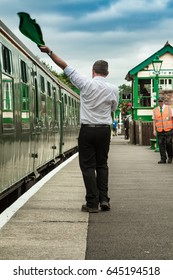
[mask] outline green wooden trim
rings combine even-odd
[[[133,119],[136,120],[138,119],[137,112],[138,108],[132,108],[133,112]]]
[[[10,124],[14,124],[14,119],[12,118],[3,118],[3,125],[4,123],[7,124],[7,123]]]
[[[134,107],[138,107],[138,79],[137,75],[135,75],[134,80],[134,104],[133,102],[134,106]]]
[[[158,105],[157,101],[159,92],[158,83],[159,85],[159,77],[157,74],[154,78],[153,82],[154,92],[156,92],[156,107]]]

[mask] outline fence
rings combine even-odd
[[[140,120],[130,122],[130,143],[135,144],[143,145],[148,146],[150,146],[150,139],[153,138],[153,123],[151,122],[143,122]]]

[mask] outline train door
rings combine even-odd
[[[74,106],[73,99],[69,92],[65,90],[63,92],[63,143],[64,141],[63,150],[64,153],[68,151],[73,148],[73,134],[74,130],[73,107]]]
[[[34,156],[35,164],[35,170],[39,168],[48,162],[52,159],[52,151],[51,147],[53,146],[52,134],[52,117],[51,113],[52,107],[52,96],[50,83],[48,83],[47,78],[44,72],[41,71],[38,67],[35,76],[35,80],[34,89],[33,89],[35,93],[34,104],[34,111],[35,115],[34,120],[34,124],[35,146],[35,151],[33,155]]]
[[[59,155],[62,155],[63,147],[64,144],[63,139],[63,132],[64,134],[63,127],[64,112],[63,103],[63,98],[62,89],[59,87],[58,95],[59,99],[58,97],[59,108],[60,116],[59,120],[60,120],[59,124],[60,136],[59,153]]]
[[[32,170],[37,178],[39,175],[37,170],[38,164],[38,151],[39,141],[41,134],[41,123],[39,117],[39,96],[37,78],[37,69],[35,65],[33,64],[31,68],[31,91],[30,102],[31,122],[31,139],[32,137],[31,146],[31,156],[33,160],[32,166]]]
[[[18,167],[19,165],[18,173],[20,173],[19,177],[23,178],[22,177],[30,173],[32,169],[32,159],[30,155],[31,143],[31,132],[30,127],[31,123],[30,121],[31,117],[30,106],[30,97],[31,99],[30,92],[30,61],[23,54],[19,54],[19,89],[18,93],[19,93],[18,99],[20,100],[19,105],[19,110],[18,129],[17,131],[18,139],[17,143],[18,147],[18,155],[16,161],[18,161]]]
[[[59,97],[59,88],[56,88],[54,85],[53,87],[53,98],[54,116],[53,129],[54,141],[54,145],[52,146],[53,152],[53,156],[54,162],[56,162],[58,157],[60,153],[60,134],[61,130],[60,129],[60,109],[61,103]]]
[[[51,160],[54,159],[55,159],[55,136],[54,129],[55,115],[54,96],[54,88],[52,82],[52,80],[47,80],[46,100],[46,116],[47,134],[47,159]]]
[[[69,149],[67,148],[68,142],[68,132],[69,134],[68,127],[68,103],[67,92],[63,89],[61,89],[62,99],[62,152],[63,154]]]

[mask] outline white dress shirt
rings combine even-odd
[[[118,92],[116,88],[113,84],[106,82],[105,77],[101,76],[97,76],[91,79],[84,77],[77,72],[74,68],[68,66],[64,69],[64,73],[69,77],[72,84],[77,87],[80,91],[80,120],[81,124],[112,124],[112,120],[111,113],[116,110],[118,104],[119,98]]]

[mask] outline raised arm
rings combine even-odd
[[[66,62],[59,57],[52,51],[48,48],[50,47],[45,46],[41,46],[39,47],[41,51],[42,52],[47,53],[50,57],[55,63],[55,64],[61,68],[63,70],[66,68],[67,64]]]

